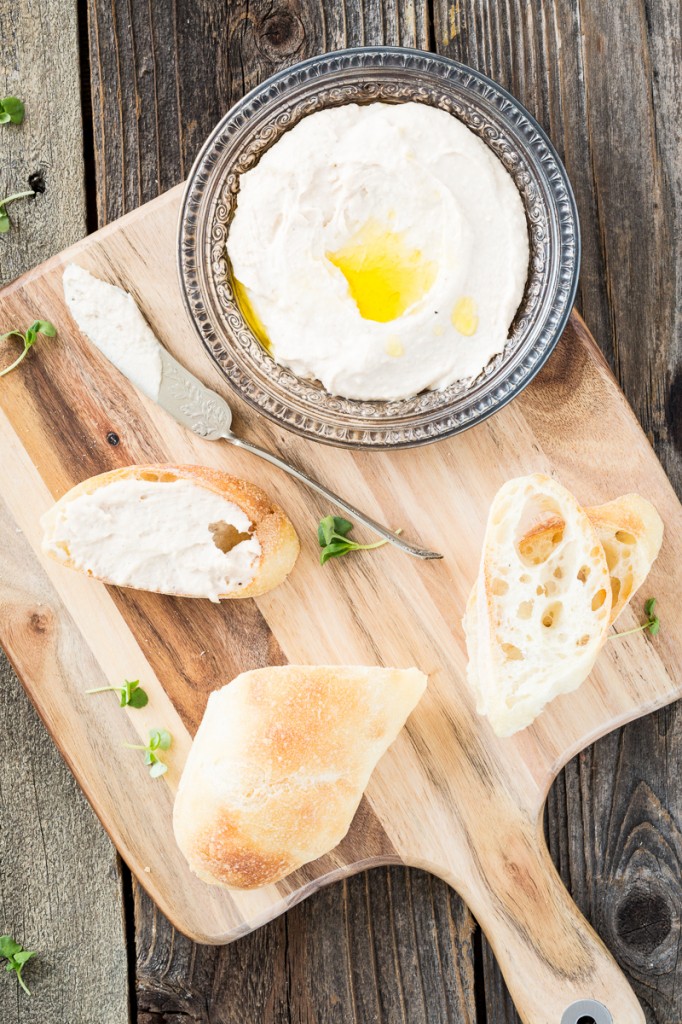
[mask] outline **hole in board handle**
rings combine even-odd
[[[561,1019],[561,1024],[613,1024],[613,1019],[611,1014],[607,1008],[601,1003],[594,1000],[587,999],[576,1001],[566,1008]]]

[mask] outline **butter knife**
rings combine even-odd
[[[443,555],[411,543],[362,512],[328,488],[272,453],[237,436],[231,431],[232,413],[226,401],[219,395],[206,387],[160,345],[162,368],[161,382],[158,395],[158,404],[178,422],[206,440],[223,440],[255,455],[284,471],[305,485],[322,495],[356,521],[364,525],[407,554],[423,559],[440,559]]]

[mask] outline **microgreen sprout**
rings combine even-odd
[[[371,544],[359,544],[347,536],[353,528],[353,523],[343,518],[329,515],[321,520],[318,526],[318,541],[321,548],[320,562],[324,565],[327,560],[333,557],[340,557],[352,551],[377,549],[389,542],[385,539]]]
[[[15,193],[6,197],[0,201],[0,234],[6,233],[10,230],[11,222],[6,209],[7,204],[14,202],[21,199],[35,197],[36,193],[32,188],[31,190]]]
[[[24,358],[37,339],[38,335],[42,335],[48,337],[52,337],[56,335],[56,329],[53,324],[47,321],[36,321],[23,333],[17,330],[12,330],[0,336],[0,341],[13,337],[19,338],[23,343],[23,350],[17,358],[7,367],[0,371],[0,377],[6,375],[18,366]]]
[[[645,602],[644,609],[647,617],[647,621],[634,628],[621,632],[611,634],[609,638],[613,638],[625,636],[643,631],[647,631],[653,636],[657,635],[660,630],[660,622],[659,618],[655,613],[656,598],[650,598]]]
[[[29,959],[36,955],[33,951],[25,950],[22,945],[15,940],[9,935],[2,935],[0,938],[0,957],[6,960],[5,968],[7,972],[15,972],[19,983],[24,991],[30,995],[30,991],[23,979],[22,975],[23,967]]]
[[[85,690],[86,694],[94,694],[111,691],[116,692],[119,696],[119,702],[121,707],[143,708],[147,705],[149,699],[147,693],[140,685],[139,680],[130,681],[125,680],[123,686],[119,687],[115,686],[108,686]]]
[[[141,750],[145,752],[144,760],[145,764],[149,766],[151,778],[156,778],[166,773],[168,769],[166,764],[158,757],[157,750],[166,751],[170,748],[172,740],[171,734],[166,729],[152,729],[149,733],[149,738],[146,745],[123,744],[129,749]]]
[[[16,125],[21,124],[24,118],[25,112],[25,108],[23,102],[16,97],[8,96],[0,101],[0,124],[12,123]]]

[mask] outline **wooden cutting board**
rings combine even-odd
[[[638,1003],[615,964],[567,895],[548,856],[542,833],[542,808],[550,784],[563,763],[599,735],[680,696],[682,654],[682,507],[583,322],[574,314],[549,364],[520,398],[484,424],[448,441],[397,453],[356,453],[322,446],[284,432],[235,399],[204,351],[183,311],[175,267],[176,224],[181,193],[177,188],[46,263],[0,292],[0,330],[27,326],[34,318],[50,318],[58,328],[57,339],[40,339],[30,359],[0,382],[0,493],[16,526],[2,537],[0,632],[4,646],[51,733],[125,860],[175,926],[198,941],[222,943],[248,932],[327,883],[374,864],[405,862],[444,877],[465,898],[494,947],[522,1017],[533,1024],[560,1024],[565,1006],[582,997],[607,1004],[617,1024],[644,1021]],[[336,850],[274,886],[245,893],[209,887],[192,877],[174,843],[170,813],[179,775],[209,694],[243,670],[288,662],[416,665],[429,674],[429,690],[406,728],[375,771],[349,834]],[[500,741],[476,714],[465,680],[465,643],[460,621],[477,566],[489,502],[507,478],[537,470],[553,473],[587,505],[636,489],[655,503],[666,524],[665,542],[650,579],[618,625],[622,630],[641,620],[643,599],[655,594],[663,625],[654,641],[641,633],[607,644],[590,679],[577,692],[557,699],[532,728]],[[104,587],[42,557],[39,517],[69,487],[91,475],[123,465],[149,461],[196,462],[219,467],[259,483],[286,508],[301,537],[302,555],[288,582],[261,599],[213,604]],[[371,514],[446,555],[441,562],[420,562],[390,547],[319,565],[315,525],[331,507],[252,455],[192,436],[137,392],[80,336],[64,304],[60,272],[69,259],[132,292],[161,340],[198,377],[231,400],[236,431],[296,462]],[[160,725],[174,734],[169,773],[151,781],[138,753],[123,747]],[[85,696],[86,688],[140,678],[151,697],[145,710],[121,710],[114,694]]]

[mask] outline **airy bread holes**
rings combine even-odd
[[[501,643],[501,648],[505,656],[509,660],[524,660],[524,656],[520,649],[512,643]]]
[[[615,606],[618,600],[619,595],[621,587],[621,582],[616,576],[611,576],[610,579],[612,594],[612,606]]]
[[[587,565],[583,565],[578,572],[577,579],[584,584],[588,579],[591,572],[591,568]]]
[[[542,623],[544,627],[549,628],[555,627],[559,623],[563,607],[561,602],[554,602],[546,608],[542,616]]]
[[[619,546],[612,540],[603,542],[603,547],[606,557],[608,569],[611,573],[618,564],[622,552],[619,550]]]
[[[522,620],[526,620],[530,619],[533,611],[534,602],[531,600],[527,600],[520,603],[517,612],[517,617]]]
[[[605,589],[602,588],[596,592],[592,600],[591,605],[592,610],[596,611],[602,607],[605,601],[607,595]]]
[[[250,538],[250,533],[244,533],[240,532],[231,524],[221,521],[215,523],[209,524],[209,529],[213,537],[213,542],[223,553],[227,553],[240,543]]]
[[[508,583],[504,580],[497,578],[492,581],[490,589],[495,596],[502,596],[506,594],[509,589]]]
[[[632,546],[636,544],[636,539],[634,535],[626,531],[620,530],[615,533],[615,539],[621,543]]]
[[[565,528],[565,521],[556,502],[546,495],[535,495],[526,502],[517,526],[515,547],[521,560],[527,566],[539,565],[546,562],[563,540]]]

